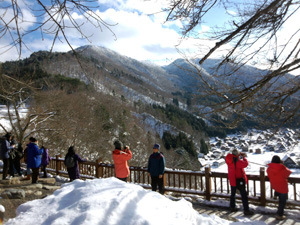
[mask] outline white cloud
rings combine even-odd
[[[227,12],[228,14],[234,16],[238,14],[234,11],[232,10],[227,10]]]
[[[18,16],[18,21],[17,19],[19,30],[23,33],[29,29],[36,21],[36,18],[29,10],[20,8],[22,9],[21,10],[17,16]],[[2,9],[0,9],[0,15],[2,19],[1,21],[0,22],[1,26],[4,26],[4,24],[11,29],[11,32],[16,32],[15,27],[16,29],[16,24],[14,19],[13,19],[15,16],[14,11],[10,8],[6,9],[8,10]],[[3,23],[2,20],[5,22]]]
[[[84,24],[81,27],[83,34],[87,36],[89,41],[85,40],[82,35],[76,29],[66,28],[65,32],[71,44],[74,48],[89,44],[103,46],[113,50],[121,54],[140,60],[151,60],[156,62],[165,63],[167,59],[172,60],[181,57],[178,53],[175,47],[179,43],[180,35],[177,31],[182,27],[181,21],[169,22],[165,23],[166,14],[161,11],[162,7],[166,7],[167,0],[146,1],[142,0],[114,1],[101,1],[101,4],[105,4],[106,8],[100,7],[93,12],[100,16],[102,20],[108,24],[116,25],[105,27],[102,23],[101,27],[96,27],[92,24],[87,22],[85,17],[76,13],[72,13],[72,18],[79,24]],[[28,41],[26,44],[31,51],[24,49],[22,51],[22,57],[28,57],[33,51],[46,50],[50,51],[52,44],[52,39],[54,36],[45,32],[52,24],[48,24],[44,28],[43,39],[39,31],[32,34],[32,37],[23,41]],[[70,49],[60,32],[60,39],[55,43],[53,51],[69,51]],[[0,60],[2,61],[19,59],[14,48],[7,54],[0,55]],[[182,44],[181,50],[192,48],[195,43],[194,40],[185,40]],[[64,20],[66,27],[72,24],[69,19]],[[207,26],[202,26],[202,32],[206,31],[210,28]],[[23,14],[29,18],[30,14],[28,10]],[[34,21],[35,17],[33,17],[27,21]]]

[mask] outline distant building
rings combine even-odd
[[[256,150],[255,148],[255,153],[258,154],[263,154],[265,152],[263,151],[259,148],[257,148]]]
[[[297,162],[296,157],[292,157],[292,156],[285,155],[282,160],[284,165],[289,168],[300,168]]]
[[[219,167],[224,164],[225,164],[225,160],[224,159],[220,159],[218,160],[217,160],[212,163],[212,167]]]

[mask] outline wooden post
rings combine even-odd
[[[56,174],[59,175],[59,170],[61,166],[59,159],[60,155],[56,155]]]
[[[167,175],[165,172],[163,175],[163,193],[166,194],[165,188],[167,184]]]
[[[260,167],[260,190],[261,194],[260,198],[260,202],[262,206],[266,206],[266,190],[265,179],[266,181],[265,176],[265,169],[264,167]]]
[[[206,195],[206,200],[210,201],[211,199],[211,181],[210,177],[211,167],[209,166],[210,167],[206,167],[205,170],[205,179],[206,191],[205,189]]]
[[[96,161],[96,178],[102,178],[103,176],[103,167],[99,165],[102,160],[101,156],[100,159],[99,157]]]

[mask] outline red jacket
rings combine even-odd
[[[244,156],[243,160],[239,159],[239,157],[232,154],[228,154],[225,158],[226,163],[228,167],[228,175],[229,181],[231,186],[236,186],[236,179],[243,178],[244,178],[246,183],[248,182],[248,180],[244,170],[248,165],[248,162],[246,158]],[[234,158],[235,159],[237,160],[235,164],[234,162]]]
[[[269,164],[268,165],[267,172],[271,185],[272,189],[273,189],[277,192],[284,194],[288,193],[288,183],[287,179],[291,173],[291,171],[282,164],[276,163],[271,163]]]
[[[132,152],[129,150],[124,151],[116,149],[113,152],[113,158],[115,166],[115,173],[117,178],[124,178],[128,177],[129,173],[129,167],[127,161],[131,159],[132,157]]]

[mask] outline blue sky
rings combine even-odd
[[[118,53],[140,60],[149,60],[161,64],[165,64],[169,63],[177,58],[181,57],[175,47],[179,43],[180,37],[179,31],[182,24],[179,22],[171,22],[165,23],[166,14],[160,12],[166,1],[162,0],[154,0],[150,1],[140,0],[118,0],[114,1],[108,0],[103,0],[93,4],[98,8],[94,8],[94,12],[100,16],[107,23],[116,25],[110,27],[112,31],[104,27],[97,29],[90,24],[85,24],[82,28],[85,34],[89,37],[89,41],[82,39],[80,34],[74,30],[68,29],[66,33],[71,45],[75,48],[84,45],[94,45],[103,46],[118,52]],[[27,57],[33,52],[41,50],[50,50],[52,43],[53,35],[48,35],[44,32],[42,37],[40,29],[36,31],[24,36],[25,44],[22,49],[22,58]],[[19,2],[23,15],[23,20],[19,22],[23,34],[34,28],[34,22],[40,22],[42,18],[36,18],[37,12],[34,13],[28,9],[35,7],[34,2],[25,0],[26,5],[21,1]],[[6,52],[0,55],[0,61],[14,60],[18,59],[18,53],[15,48],[10,48],[11,40],[11,36],[8,34],[1,38],[0,47],[1,53]],[[6,12],[3,8],[6,4],[10,4],[10,1],[6,0],[1,3],[0,15],[7,21],[12,18],[13,14],[11,9]],[[54,46],[54,51],[69,51],[70,49],[65,41],[57,41]],[[195,40],[191,39],[183,42],[179,47],[180,50],[185,50],[190,48],[195,44]],[[85,22],[81,15],[72,15],[79,24]],[[202,29],[209,30],[206,24]]]
[[[81,35],[73,29],[66,29],[66,35],[74,49],[84,45],[92,45],[103,46],[113,50],[119,53],[142,61],[147,60],[160,64],[160,65],[167,64],[178,58],[183,57],[183,55],[200,57],[214,45],[214,41],[204,38],[199,43],[199,39],[187,38],[178,45],[181,36],[179,32],[182,25],[180,21],[165,23],[166,14],[161,12],[162,7],[166,6],[167,0],[101,0],[93,2],[93,12],[106,22],[115,25],[110,27],[111,31],[105,27],[95,28],[92,24],[86,23],[82,15],[76,14],[71,15],[78,24],[83,24],[82,29],[85,35],[89,36],[89,41],[83,39]],[[50,50],[52,45],[53,35],[46,35],[45,29],[41,37],[41,30],[36,31],[24,36],[24,45],[22,45],[22,58],[27,57],[33,52],[41,50]],[[19,21],[21,35],[34,28],[34,23],[44,21],[44,17],[36,17],[38,12],[33,13],[30,9],[37,7],[35,1],[25,0],[18,2],[23,14],[23,19]],[[212,30],[213,25],[223,26],[226,21],[231,15],[235,15],[234,9],[228,9],[227,13],[221,6],[210,12],[205,19],[203,24],[197,30],[198,34],[203,34]],[[18,53],[15,48],[11,48],[11,38],[16,31],[12,31],[12,36],[8,33],[0,38],[0,61],[14,60],[18,59]],[[4,6],[11,4],[11,0],[3,0],[0,4],[0,15],[6,22],[10,21],[13,16],[11,8],[5,11]],[[71,49],[61,37],[55,44],[53,51],[64,52]],[[212,57],[217,57],[223,54],[228,46],[221,48],[219,53]],[[294,27],[295,22],[290,24],[283,33],[288,34],[289,29]],[[67,25],[71,21],[65,20]],[[15,24],[10,24],[13,29]],[[286,38],[283,34],[280,38]],[[179,49],[182,54],[178,54]],[[44,3],[49,1],[43,0]],[[51,29],[50,25],[46,26]],[[295,21],[299,21],[297,17]]]

